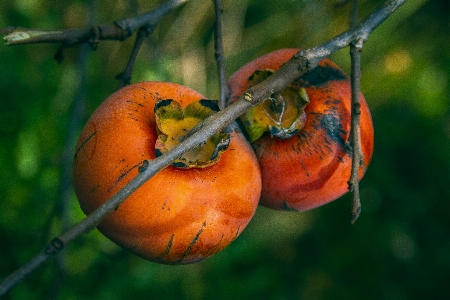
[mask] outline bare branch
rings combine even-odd
[[[7,45],[18,45],[34,43],[60,43],[67,47],[88,42],[95,48],[100,40],[123,40],[129,37],[141,27],[150,27],[155,25],[166,15],[174,9],[189,0],[170,0],[151,11],[129,18],[118,20],[112,23],[104,24],[96,26],[79,29],[49,30],[23,28],[19,27],[8,27],[1,30],[1,34],[7,34],[3,37]]]
[[[215,32],[215,58],[217,63],[219,83],[219,90],[220,94],[219,99],[219,106],[222,110],[226,106],[226,102],[229,95],[227,84],[225,63],[224,58],[223,42],[222,17],[223,9],[223,5],[221,0],[214,0],[215,13],[216,17]]]
[[[27,264],[5,279],[0,285],[0,297],[4,295],[25,277],[37,268],[51,256],[59,252],[69,243],[82,234],[96,227],[107,214],[115,208],[149,179],[176,159],[186,152],[203,143],[215,133],[220,131],[252,106],[256,105],[272,94],[282,90],[298,77],[306,73],[317,66],[318,62],[333,53],[355,41],[366,40],[369,34],[407,0],[393,0],[386,2],[378,9],[356,27],[341,34],[319,46],[310,49],[302,50],[270,77],[247,91],[239,100],[204,121],[200,129],[170,151],[159,157],[149,162],[147,168],[132,180],[110,199],[79,223],[66,232],[55,238],[34,258]]]
[[[351,80],[352,94],[351,125],[351,131],[350,135],[353,152],[352,153],[352,167],[349,183],[349,189],[352,193],[351,218],[351,223],[354,224],[361,211],[361,206],[359,190],[359,181],[358,179],[359,171],[363,157],[362,156],[361,144],[360,113],[361,115],[360,106],[361,108],[360,99],[360,79],[361,77],[360,60],[363,44],[363,40],[358,40],[350,46],[351,62]]]
[[[352,166],[350,178],[348,182],[349,189],[352,193],[351,216],[351,223],[354,224],[359,216],[361,211],[361,203],[359,189],[359,182],[358,177],[362,159],[360,118],[361,111],[360,110],[361,105],[360,102],[360,90],[361,70],[360,61],[362,48],[364,40],[360,39],[350,45],[351,65],[351,92],[352,96],[351,107],[351,123],[350,142],[352,146]],[[353,0],[350,25],[352,28],[356,26],[358,18],[359,0]]]
[[[117,88],[117,90],[121,88],[130,83],[132,70],[141,46],[142,46],[143,41],[152,33],[156,26],[151,26],[147,27],[141,27],[138,32],[134,46],[126,67],[124,71],[116,76],[119,81]]]

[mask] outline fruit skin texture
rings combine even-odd
[[[284,210],[306,211],[325,204],[345,194],[348,190],[348,181],[350,177],[352,161],[352,151],[346,142],[350,136],[351,113],[351,85],[348,78],[337,65],[327,59],[321,61],[318,67],[297,79],[293,85],[297,87],[305,87],[311,102],[305,107],[306,119],[305,126],[295,135],[291,139],[283,140],[272,138],[267,132],[262,138],[251,143],[257,155],[261,170],[263,183],[263,187],[260,204],[273,209]],[[263,56],[245,65],[229,78],[228,85],[231,93],[230,102],[234,102],[250,87],[246,84],[249,77],[257,70],[271,69],[275,71],[284,63],[294,56],[300,49],[282,49]],[[374,144],[373,124],[367,104],[361,93],[361,112],[360,119],[363,160],[358,176],[362,178],[368,166],[372,156]]]
[[[261,177],[257,161],[253,151],[241,133],[232,132],[229,147],[222,155],[220,161],[213,165],[202,169],[180,169],[170,166],[164,169],[144,184],[101,222],[98,228],[103,234],[119,245],[150,261],[169,264],[184,264],[199,261],[220,251],[232,242],[244,229],[254,214],[259,200],[261,188]],[[191,102],[206,98],[200,94],[186,87],[172,83],[158,82],[142,82],[125,87],[113,94],[99,106],[90,118],[81,133],[76,145],[73,169],[74,188],[82,209],[87,215],[107,200],[136,176],[145,163],[155,158],[154,148],[157,135],[155,124],[154,106],[157,99],[172,99],[179,102],[184,109]]]

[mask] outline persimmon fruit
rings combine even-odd
[[[102,220],[98,228],[105,236],[124,248],[150,261],[168,264],[184,264],[196,262],[211,256],[228,246],[244,229],[254,214],[260,197],[261,187],[261,176],[256,156],[244,136],[239,131],[231,130],[215,137],[209,146],[200,146],[174,164],[165,168],[145,183]],[[94,112],[83,129],[76,144],[73,167],[74,188],[81,208],[86,214],[91,213],[135,177],[152,160],[174,146],[173,140],[178,140],[196,123],[195,118],[207,115],[213,104],[204,102],[205,97],[197,92],[175,83],[159,82],[141,82],[124,87],[105,100]],[[197,156],[200,148],[205,148],[206,154]]]
[[[351,84],[347,75],[334,63],[328,59],[324,59],[318,66],[306,74],[298,78],[282,92],[274,95],[248,111],[241,119],[251,141],[260,165],[263,185],[260,203],[270,208],[282,210],[306,211],[325,204],[347,193],[352,163],[352,149],[348,142],[350,134],[351,114]],[[301,49],[282,49],[262,56],[246,64],[232,75],[227,83],[231,93],[229,102],[234,102],[248,89],[270,75],[296,54]],[[372,156],[374,144],[373,126],[368,106],[361,93],[361,112],[360,116],[362,160],[358,175],[360,180],[366,171]]]

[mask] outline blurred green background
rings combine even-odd
[[[371,108],[375,129],[375,150],[372,162],[361,184],[363,212],[354,226],[349,223],[350,194],[323,207],[304,213],[285,213],[259,208],[253,220],[239,238],[222,252],[203,262],[186,266],[166,266],[147,262],[121,249],[95,231],[80,237],[16,287],[5,299],[248,299],[252,297],[262,299],[450,299],[450,220],[448,216],[450,195],[450,84],[450,4],[448,0],[411,0],[372,33],[363,51],[362,90]],[[60,66],[52,58],[59,46],[55,44],[0,47],[0,274],[2,279],[32,258],[53,236],[84,218],[71,188],[70,170],[75,138],[90,114],[118,86],[114,76],[123,71],[135,37],[122,42],[102,41],[95,52],[81,45],[64,51],[65,59]],[[270,51],[285,47],[312,47],[348,29],[350,6],[336,7],[337,1],[306,1],[224,0],[224,41],[228,76],[246,62]],[[191,0],[187,4],[168,15],[146,41],[138,57],[132,81],[163,80],[186,84],[213,99],[219,96],[213,45],[213,29],[214,15],[212,1]],[[151,9],[164,1],[114,0],[82,1],[15,0],[0,2],[0,27],[17,26],[47,29],[70,28],[109,22]],[[348,72],[350,68],[348,49],[344,49],[331,57]],[[360,17],[366,16],[383,1],[361,0]]]

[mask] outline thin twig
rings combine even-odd
[[[170,0],[150,11],[131,18],[126,18],[110,23],[79,29],[47,30],[16,27],[9,27],[1,29],[0,33],[6,35],[3,37],[7,45],[18,45],[34,43],[60,43],[61,45],[56,57],[61,58],[62,50],[68,47],[83,43],[89,43],[95,50],[100,40],[118,40],[122,41],[126,39],[142,27],[150,27],[155,25],[165,16],[170,12],[189,0]]]
[[[130,84],[131,80],[131,75],[133,67],[140,49],[142,45],[144,40],[152,33],[156,26],[152,25],[147,27],[141,27],[138,32],[136,38],[135,45],[134,43],[133,49],[127,64],[123,72],[117,75],[115,78],[119,80],[117,90],[125,86],[126,85]]]
[[[360,99],[360,81],[361,75],[360,60],[363,43],[361,39],[350,45],[351,63],[351,82],[352,98],[351,121],[351,133],[350,133],[352,149],[353,149],[352,156],[352,166],[349,184],[349,189],[352,193],[351,218],[351,222],[353,225],[361,213],[361,205],[359,189],[359,181],[358,179],[359,171],[363,157],[361,146],[360,113],[361,115],[360,106],[361,108]]]
[[[223,11],[223,5],[221,0],[213,0],[215,9],[216,20],[215,25],[215,59],[217,63],[219,83],[219,94],[220,92],[219,101],[219,105],[220,109],[225,108],[227,100],[229,93],[227,85],[226,72],[224,56],[223,43],[222,15]]]
[[[361,115],[360,106],[361,108],[360,99],[360,90],[361,70],[360,61],[362,46],[364,41],[361,39],[355,42],[350,44],[351,68],[351,106],[351,124],[350,141],[353,150],[352,155],[352,163],[351,174],[348,183],[349,189],[352,193],[351,212],[351,223],[354,224],[361,213],[361,203],[359,189],[359,171],[363,157],[362,158],[360,127],[360,113]],[[350,28],[356,27],[358,20],[359,0],[353,0],[353,6],[352,4]]]
[[[403,4],[408,0],[392,0],[385,3],[356,27],[341,34],[319,46],[299,52],[289,61],[267,79],[256,85],[241,96],[239,100],[205,120],[199,130],[170,151],[159,157],[149,162],[147,168],[133,179],[110,199],[79,223],[66,232],[55,238],[34,258],[28,263],[6,278],[0,285],[0,297],[4,295],[26,276],[32,272],[50,257],[60,251],[78,236],[96,227],[107,214],[115,208],[149,179],[181,155],[206,141],[214,134],[222,129],[250,108],[274,93],[282,90],[298,77],[306,73],[317,66],[318,62],[342,48],[346,47],[351,43],[358,40],[366,40],[369,34]]]

